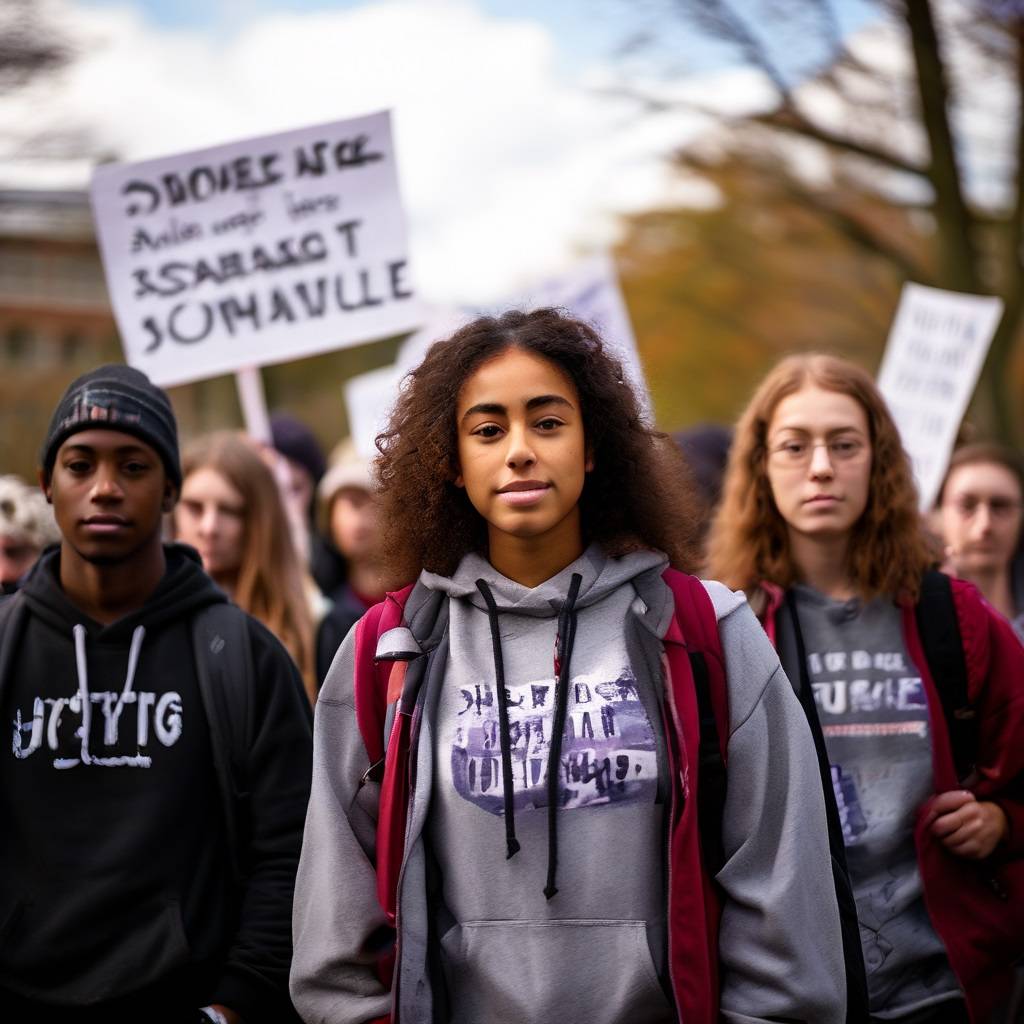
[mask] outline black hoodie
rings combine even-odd
[[[142,608],[105,627],[87,618],[70,602],[59,585],[59,549],[43,556],[21,591],[28,611],[9,671],[0,681],[0,707],[13,739],[0,748],[0,1001],[20,998],[62,1007],[136,1007],[142,1020],[153,1016],[154,1006],[192,1008],[215,1001],[230,1006],[250,1021],[291,1019],[287,998],[292,890],[309,787],[311,748],[309,711],[296,670],[281,645],[253,619],[248,620],[255,676],[251,702],[255,721],[247,775],[251,793],[246,849],[239,853],[249,869],[242,893],[233,885],[208,721],[202,707],[191,639],[191,618],[207,605],[225,601],[188,547],[167,547],[167,571]],[[89,727],[83,731],[83,700]]]

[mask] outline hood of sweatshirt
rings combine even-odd
[[[559,781],[562,746],[568,705],[578,613],[628,586],[636,593],[629,607],[642,625],[660,639],[668,628],[673,612],[671,591],[660,578],[668,560],[661,552],[637,551],[618,558],[609,557],[598,545],[592,543],[578,559],[539,586],[530,589],[499,574],[489,562],[477,554],[466,555],[451,578],[424,572],[419,579],[423,587],[463,601],[486,613],[489,627],[497,703],[505,833],[507,858],[513,858],[521,849],[515,826],[515,798],[504,649],[500,616],[506,614],[537,619],[558,617],[554,657],[555,697],[547,773],[548,863],[544,896],[549,900],[557,893]],[[616,628],[613,617],[608,628]]]
[[[70,601],[60,584],[60,546],[47,550],[34,567],[22,588],[22,593],[32,613],[58,631],[71,633],[76,626],[83,627],[88,637],[108,644],[129,643],[140,625],[149,632],[205,606],[228,601],[226,595],[218,588],[204,571],[198,553],[190,547],[180,544],[165,545],[166,568],[163,578],[144,603],[136,610],[107,625],[103,625],[90,619]]]
[[[489,611],[489,604],[477,584],[482,579],[493,597],[494,611],[541,618],[556,617],[562,612],[576,575],[581,579],[572,606],[578,611],[596,603],[625,584],[632,583],[643,605],[637,611],[649,629],[660,637],[667,629],[673,612],[671,594],[660,578],[669,561],[662,552],[646,550],[633,552],[620,557],[610,557],[596,544],[591,544],[579,558],[550,579],[531,589],[503,576],[481,555],[472,553],[464,557],[452,577],[424,572],[419,581],[428,589],[441,592],[451,597],[466,599],[476,608]]]

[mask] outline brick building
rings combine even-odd
[[[87,193],[72,191],[0,190],[0,472],[13,471],[29,478],[34,473],[38,448],[52,409],[66,385],[73,377],[99,362],[122,359],[114,318],[109,304]]]

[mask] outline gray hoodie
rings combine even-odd
[[[467,556],[451,580],[424,572],[405,609],[410,628],[384,641],[430,651],[421,690],[405,858],[399,889],[399,949],[394,1000],[402,1023],[507,1021],[659,1024],[676,1019],[666,975],[665,758],[661,713],[662,645],[674,609],[661,555],[643,552],[613,560],[592,546],[577,562],[532,591],[502,577],[479,556]],[[805,720],[771,646],[741,596],[709,583],[726,657],[730,706],[729,783],[723,826],[726,861],[717,878],[725,893],[720,934],[721,1016],[732,1024],[783,1019],[828,1024],[844,1020],[845,996],[841,941],[815,757]],[[371,969],[385,930],[372,872],[377,786],[359,783],[368,762],[354,717],[352,686],[354,642],[351,634],[335,659],[318,703],[313,790],[296,888],[292,995],[306,1022],[358,1022],[389,1014],[392,998]],[[559,713],[564,716],[561,751],[554,741]],[[498,707],[501,688],[506,695],[505,724]],[[556,689],[567,695],[561,712],[554,698]]]

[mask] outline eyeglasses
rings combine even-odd
[[[987,507],[992,518],[998,520],[1007,520],[1022,508],[1022,501],[1000,496],[986,498],[974,495],[964,495],[956,500],[948,503],[962,517],[966,519],[972,518],[982,506]]]
[[[810,463],[815,449],[822,447],[827,449],[829,458],[832,463],[847,463],[857,461],[867,450],[867,444],[859,439],[846,437],[826,442],[812,442],[794,439],[786,440],[769,449],[769,458],[777,464],[789,466],[804,466]]]

